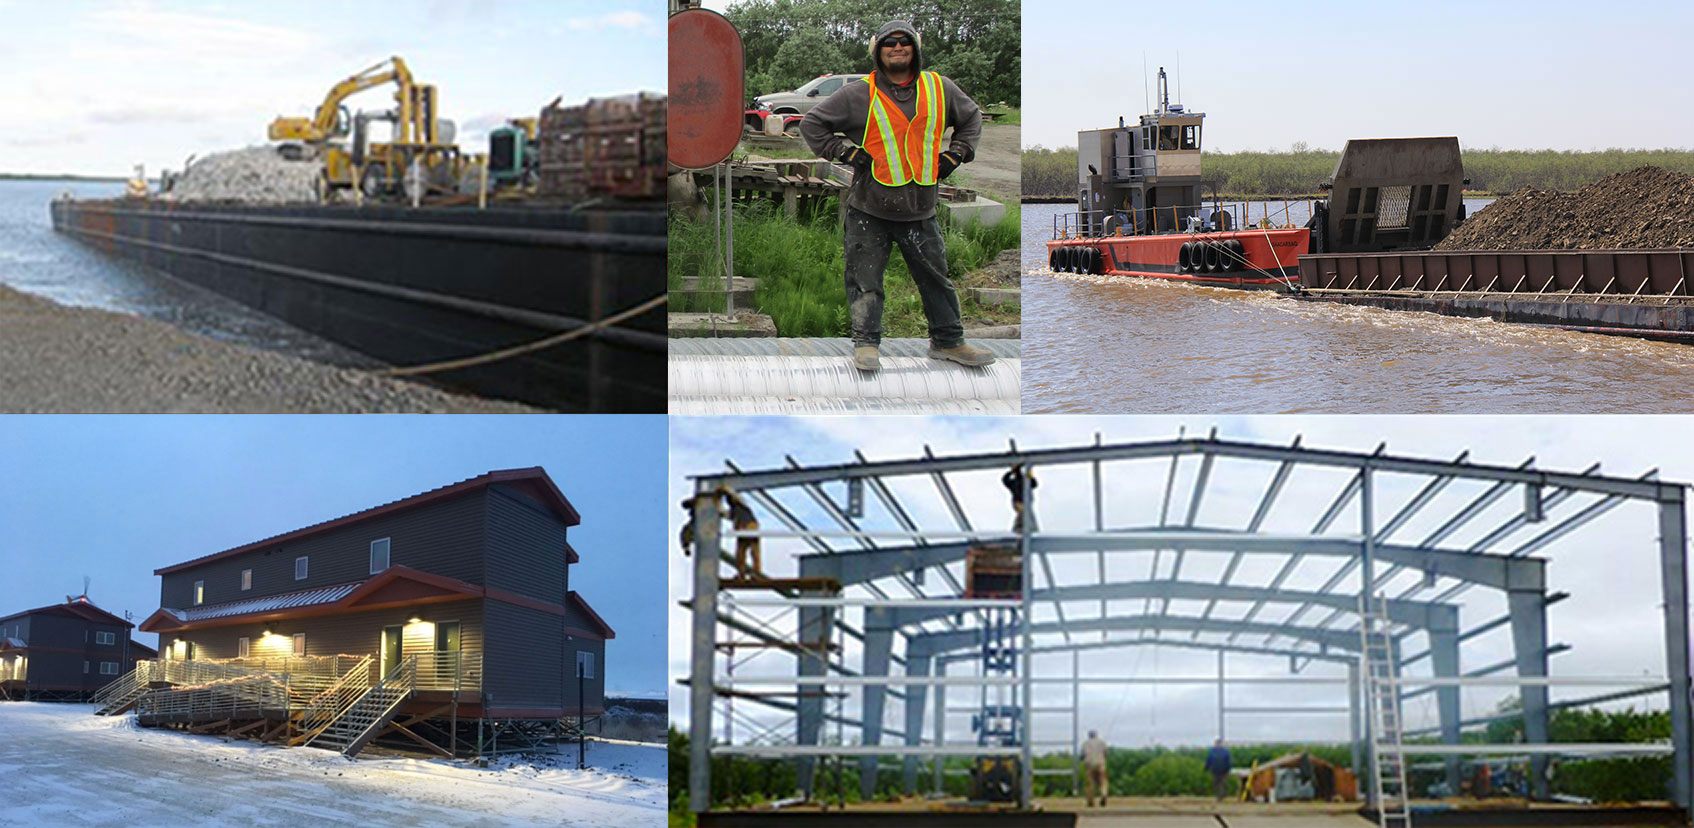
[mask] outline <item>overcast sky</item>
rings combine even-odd
[[[461,147],[483,152],[488,130],[511,117],[532,116],[558,95],[568,103],[644,90],[662,92],[665,86],[664,7],[658,0],[604,0],[594,3],[541,0],[386,0],[376,3],[293,0],[283,3],[139,0],[49,3],[32,0],[0,0],[0,172],[128,175],[135,163],[145,163],[150,176],[162,167],[180,170],[187,155],[267,143],[266,126],[277,115],[309,116],[336,82],[393,55],[404,57],[417,81],[437,85],[442,116],[457,121]],[[393,84],[348,99],[349,110],[391,108]]]
[[[1348,138],[1457,135],[1466,148],[1589,150],[1611,148],[1694,148],[1694,88],[1686,82],[1684,34],[1694,20],[1694,5],[1646,0],[1470,3],[1442,0],[1411,5],[1334,0],[1294,3],[1237,2],[1112,4],[1056,0],[1023,7],[1023,143],[1074,147],[1076,131],[1114,126],[1120,114],[1133,123],[1146,110],[1142,63],[1146,64],[1147,89],[1162,64],[1172,76],[1172,100],[1206,113],[1205,148],[1214,151],[1286,149],[1296,141],[1337,151]]]
[[[571,568],[571,584],[618,633],[607,645],[607,688],[611,693],[655,696],[664,684],[661,563],[665,422],[663,416],[289,416],[0,416],[0,556],[6,576],[0,582],[0,615],[55,603],[80,592],[84,575],[92,578],[91,600],[117,616],[129,611],[137,625],[159,607],[160,579],[153,570],[397,500],[498,469],[542,466],[580,513],[583,522],[568,533],[582,560]],[[158,636],[139,632],[136,638],[153,647]]]
[[[1287,445],[1299,434],[1307,447],[1371,452],[1384,440],[1390,453],[1450,461],[1469,448],[1469,462],[1515,466],[1533,456],[1538,469],[1579,472],[1600,461],[1602,473],[1632,478],[1658,467],[1661,480],[1694,481],[1694,449],[1663,438],[1694,426],[1686,418],[1520,417],[1049,417],[1010,418],[712,418],[672,418],[669,525],[673,538],[685,515],[676,505],[690,490],[686,475],[721,471],[726,457],[744,469],[781,468],[788,453],[807,465],[853,462],[856,447],[873,460],[921,457],[925,444],[941,454],[1005,451],[1011,438],[1023,449],[1090,444],[1098,432],[1107,443],[1173,439],[1184,426],[1193,437],[1217,426],[1220,439]],[[1574,648],[1551,658],[1555,676],[1661,676],[1665,670],[1654,508],[1625,503],[1551,546],[1548,589],[1573,593],[1549,610],[1549,640]],[[1213,686],[1164,686],[1155,689],[1091,686],[1083,691],[1081,729],[1098,728],[1115,744],[1204,744],[1215,735],[1216,698]],[[1197,526],[1241,529],[1253,513],[1276,464],[1236,460],[1217,462],[1197,512]],[[1106,527],[1156,525],[1169,461],[1109,464],[1105,470]],[[1215,676],[1216,655],[1189,649],[1144,646],[1083,655],[1083,675]],[[1061,532],[1093,530],[1090,468],[1086,464],[1043,472],[1035,506],[1041,526]],[[1346,483],[1347,471],[1305,469],[1292,475],[1263,530],[1305,535]],[[1346,716],[1259,716],[1231,715],[1225,729],[1231,740],[1345,740]],[[975,527],[1003,528],[1011,516],[996,470],[949,476]],[[1239,686],[1227,697],[1230,706],[1345,705],[1340,688]],[[1450,485],[1391,540],[1415,544],[1480,494],[1487,485],[1461,482]],[[895,479],[893,489],[920,525],[951,529],[949,514],[928,477]],[[1484,511],[1446,543],[1464,549],[1519,513],[1523,498],[1515,491]],[[1384,474],[1377,477],[1377,525],[1409,501],[1428,478]],[[1473,670],[1510,658],[1510,635],[1502,628],[1464,644],[1460,668]],[[1473,589],[1457,597],[1467,628],[1504,614],[1504,600],[1492,590]],[[1593,495],[1576,495],[1550,509],[1547,523],[1532,525],[1497,549],[1509,550],[1597,500]],[[1180,524],[1188,508],[1200,462],[1191,457],[1179,465],[1169,514]],[[1062,585],[1097,579],[1094,555],[1054,556],[1055,579]],[[1287,675],[1288,662],[1282,657],[1230,655],[1230,675]],[[688,614],[670,608],[672,678],[687,674]],[[1189,552],[1182,579],[1216,582],[1228,561],[1225,554]],[[771,653],[738,663],[736,676],[792,675],[792,658]],[[1145,578],[1152,560],[1146,553],[1114,553],[1107,561],[1112,580]],[[796,575],[795,541],[771,540],[766,545],[766,569],[776,575]],[[1253,556],[1236,573],[1233,582],[1264,585],[1283,564],[1282,557]],[[1288,589],[1318,590],[1337,564],[1306,561],[1285,584]],[[1499,690],[1467,690],[1461,703],[1465,717],[1490,713],[1503,696]],[[691,595],[691,572],[672,542],[669,571],[673,598]],[[816,528],[828,522],[806,495],[794,491],[783,502]],[[1434,697],[1426,696],[1407,703],[1408,726],[1435,723]],[[1068,740],[1070,725],[1063,715],[1040,719],[1036,738]],[[1037,675],[1069,676],[1070,657],[1038,656]],[[688,719],[686,689],[671,684],[672,720]],[[1068,705],[1068,686],[1037,692],[1037,705]],[[1350,507],[1329,533],[1357,532],[1358,508]],[[869,529],[895,529],[870,496]],[[1314,663],[1302,676],[1345,676],[1342,666]],[[1603,687],[1555,688],[1554,699],[1599,694]],[[1141,601],[1111,604],[1111,615],[1141,614]],[[1098,604],[1066,605],[1073,619],[1099,614]],[[736,709],[767,724],[779,720],[742,701]],[[950,723],[951,739],[969,738],[963,715]],[[1217,617],[1241,618],[1246,606],[1218,605]],[[1395,595],[1420,579],[1406,572],[1388,590]],[[1293,610],[1286,606],[1259,615],[1260,622],[1282,620]],[[1413,597],[1428,600],[1454,583],[1446,579]],[[1174,602],[1172,614],[1197,615],[1204,607]],[[848,639],[848,658],[856,667],[859,648]],[[1034,620],[1053,621],[1052,610],[1043,607]],[[1165,555],[1158,573],[1170,575],[1171,556]],[[898,723],[899,705],[889,705],[889,723]],[[1356,591],[1356,577],[1338,587]]]

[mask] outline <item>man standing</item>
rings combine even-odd
[[[1081,747],[1081,756],[1085,771],[1085,788],[1088,806],[1092,807],[1097,794],[1102,807],[1106,806],[1107,790],[1107,758],[1108,748],[1106,743],[1100,739],[1096,730],[1089,730],[1089,737]]]
[[[981,132],[981,109],[950,79],[922,69],[921,41],[912,25],[902,20],[883,24],[869,44],[875,71],[862,81],[849,83],[807,113],[799,129],[813,153],[851,165],[855,171],[847,196],[845,236],[845,284],[856,366],[865,372],[878,370],[884,296],[883,277],[891,245],[898,245],[920,295],[931,338],[929,356],[979,368],[995,361],[991,353],[964,342],[959,298],[948,276],[943,238],[936,217],[937,183],[973,158]],[[943,146],[943,135],[951,126],[952,140]]]
[[[1227,780],[1232,764],[1231,756],[1224,743],[1222,738],[1218,738],[1208,753],[1205,762],[1205,768],[1212,775],[1214,786],[1214,793],[1217,801],[1222,801],[1227,794]]]

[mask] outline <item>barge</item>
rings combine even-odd
[[[1135,124],[1079,132],[1077,211],[1056,215],[1048,252],[1052,271],[1169,280],[1222,288],[1276,290],[1298,299],[1497,320],[1593,333],[1694,342],[1694,301],[1688,276],[1694,269],[1694,249],[1433,251],[1464,218],[1462,157],[1456,137],[1349,140],[1321,199],[1312,200],[1300,214],[1286,204],[1279,214],[1267,209],[1252,222],[1244,204],[1202,200],[1201,153],[1202,114],[1170,102],[1164,70],[1160,69],[1158,109]]]
[[[50,205],[54,229],[106,252],[134,260],[236,300],[317,335],[396,366],[427,366],[420,376],[459,390],[569,412],[664,413],[666,404],[665,264],[667,232],[662,203],[593,208],[533,205],[492,208],[316,205],[262,206],[139,199],[87,200],[61,198]]]

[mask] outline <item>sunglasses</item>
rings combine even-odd
[[[911,46],[914,42],[912,38],[904,35],[898,35],[885,38],[879,42],[879,47],[884,48],[890,48],[902,46]]]

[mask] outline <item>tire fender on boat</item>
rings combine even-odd
[[[1227,261],[1229,265],[1229,269],[1240,269],[1245,267],[1246,261],[1244,246],[1240,240],[1236,239],[1232,239],[1227,242],[1227,247],[1229,254]]]
[[[1225,268],[1223,249],[1217,242],[1208,241],[1204,243],[1203,254],[1204,272],[1211,273],[1222,272]]]
[[[1194,242],[1184,242],[1179,249],[1178,262],[1178,272],[1185,273],[1193,272],[1194,266],[1193,250],[1194,246]]]

